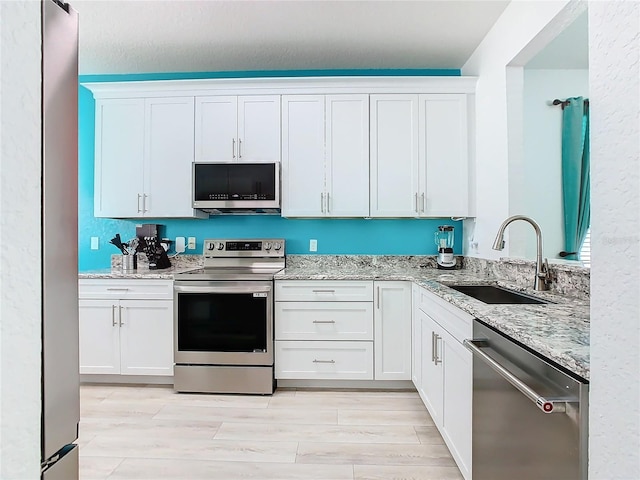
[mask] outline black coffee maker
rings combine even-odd
[[[160,225],[152,224],[143,224],[136,227],[136,233],[139,243],[137,251],[146,254],[148,261],[150,270],[161,269],[165,269],[170,267],[171,263],[167,255],[165,247],[162,244],[167,242],[162,240],[160,234]]]

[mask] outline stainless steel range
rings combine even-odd
[[[209,239],[204,242],[204,268],[176,274],[174,284],[174,389],[183,392],[270,394],[274,391],[273,314],[273,276],[285,267],[285,239]]]

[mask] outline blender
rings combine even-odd
[[[435,242],[438,248],[437,265],[437,269],[454,269],[456,266],[456,260],[453,253],[454,239],[454,226],[438,226],[438,231],[435,232]]]

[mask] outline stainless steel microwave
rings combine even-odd
[[[193,208],[200,209],[214,213],[234,213],[234,211],[254,211],[258,213],[271,213],[278,212],[280,208],[280,163],[193,163],[193,175],[192,198]]]

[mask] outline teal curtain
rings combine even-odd
[[[570,259],[578,259],[578,254],[586,236],[590,223],[590,161],[589,138],[589,101],[581,97],[572,97],[563,102],[562,141],[562,178],[565,240],[565,252],[575,252],[566,257]]]

